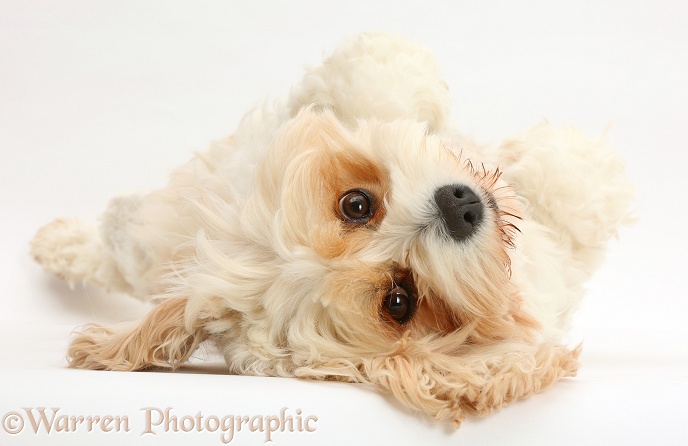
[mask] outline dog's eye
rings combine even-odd
[[[397,286],[387,294],[383,302],[383,311],[398,323],[403,324],[409,321],[413,313],[414,307],[412,299],[404,288],[400,286]]]
[[[347,191],[339,200],[339,210],[342,216],[348,221],[358,224],[365,224],[372,218],[373,210],[372,200],[367,192],[359,189]]]

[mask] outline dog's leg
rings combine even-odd
[[[339,47],[320,65],[309,69],[301,82],[292,88],[288,105],[291,117],[295,116],[304,107],[311,106],[331,108],[343,124],[356,127],[358,119],[368,119],[372,117],[385,121],[411,118],[426,123],[431,131],[441,130],[447,117],[450,100],[447,84],[443,81],[433,55],[428,49],[400,37],[381,33],[366,33],[344,43]]]
[[[42,265],[45,270],[68,282],[73,287],[75,283],[86,283],[102,287],[112,291],[131,292],[132,288],[120,272],[114,259],[108,256],[96,227],[75,219],[57,219],[42,227],[35,235],[31,243],[31,253],[35,260]]]
[[[576,130],[568,128],[558,128],[543,122],[522,136],[505,141],[499,148],[499,160],[506,180],[515,185],[519,195],[526,198],[534,218],[549,228],[561,247],[571,253],[581,271],[589,274],[597,267],[602,258],[607,241],[616,234],[618,227],[628,220],[628,208],[632,198],[632,188],[626,178],[622,158],[601,139],[589,139]]]
[[[80,282],[102,287],[109,291],[128,293],[140,298],[146,298],[151,292],[151,278],[147,274],[155,265],[155,256],[161,250],[152,237],[145,234],[145,227],[151,225],[139,217],[139,210],[145,199],[136,195],[113,198],[102,217],[98,228],[75,219],[58,219],[41,228],[34,237],[31,244],[31,254],[49,272],[68,282],[71,286]]]
[[[88,325],[72,342],[68,351],[68,358],[72,367],[90,369],[131,371],[154,367],[175,368],[185,362],[208,336],[203,329],[200,321],[190,327],[185,325],[185,314],[187,299],[171,298],[158,303],[142,321],[134,323],[126,323],[111,328],[95,324]]]
[[[178,261],[181,256],[194,254],[179,248],[194,238],[204,221],[198,206],[219,196],[228,202],[232,202],[234,192],[227,188],[226,178],[247,175],[244,163],[234,169],[218,172],[234,149],[233,137],[217,143],[206,152],[200,153],[174,172],[167,186],[143,195],[130,195],[117,197],[111,200],[101,217],[99,227],[91,226],[76,220],[58,219],[40,229],[31,242],[31,254],[48,271],[67,281],[71,285],[81,282],[103,287],[110,291],[124,292],[143,299],[162,291],[156,287],[169,262]]]

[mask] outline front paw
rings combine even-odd
[[[517,192],[527,200],[533,217],[549,228],[562,244],[583,260],[589,255],[593,255],[604,249],[608,240],[616,234],[619,226],[630,221],[628,210],[633,197],[633,189],[626,177],[624,163],[620,156],[601,139],[589,139],[575,129],[555,127],[546,122],[533,128],[523,136],[506,141],[500,148],[505,178],[516,186]]]

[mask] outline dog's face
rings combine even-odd
[[[273,253],[264,261],[272,267],[259,307],[243,315],[242,327],[264,333],[257,337],[274,347],[267,356],[288,357],[294,374],[305,376],[337,376],[369,382],[382,363],[389,370],[389,359],[408,351],[407,366],[417,372],[407,373],[408,386],[417,386],[417,381],[431,369],[448,380],[459,365],[454,360],[476,356],[476,346],[523,341],[534,324],[520,308],[518,292],[511,283],[510,254],[518,234],[521,206],[513,191],[501,179],[498,171],[486,168],[468,154],[469,146],[460,154],[447,148],[439,137],[427,134],[424,125],[413,122],[385,123],[363,122],[354,131],[343,127],[332,113],[304,110],[282,128],[256,172],[254,191],[243,207],[243,225],[252,235],[258,250]],[[243,348],[238,354],[227,340],[226,359],[235,370],[246,373],[247,355]],[[428,362],[423,368],[417,365],[418,360]]]

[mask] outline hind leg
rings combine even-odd
[[[142,199],[138,196],[127,196],[112,200],[102,217],[99,229],[76,219],[58,219],[39,229],[31,243],[31,254],[47,271],[66,281],[72,286],[79,282],[102,287],[109,291],[123,292],[142,298],[148,294],[150,286],[145,279],[147,271],[151,268],[150,248],[143,245],[136,234],[137,223],[135,216]]]

